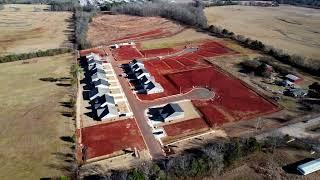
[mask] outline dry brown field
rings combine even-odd
[[[244,36],[259,40],[267,44],[284,50],[291,54],[296,54],[319,59],[320,53],[320,10],[314,9],[290,6],[283,5],[279,7],[264,7],[242,6],[234,5],[236,6],[226,6],[205,8],[205,12],[208,19],[208,24],[217,25]]]
[[[45,11],[49,7],[45,5],[35,5],[7,4],[9,5],[4,5],[4,9],[0,11],[0,55],[3,55],[15,53],[22,53],[40,50],[52,49],[62,47],[68,47],[72,45],[68,41],[68,35],[70,34],[69,19],[71,18],[72,14],[68,12],[55,12]]]
[[[142,17],[123,15],[109,15],[105,14],[94,17],[92,21],[89,26],[88,35],[88,39],[91,44],[95,46],[109,44],[118,39],[123,38],[129,36],[147,33],[148,34],[160,30],[165,32],[165,34],[174,34],[179,32],[184,28],[178,24],[160,17]],[[141,39],[148,38],[145,37]]]
[[[4,180],[21,179],[38,179],[48,177],[63,176],[72,164],[73,158],[73,152],[72,148],[73,144],[67,141],[74,133],[74,122],[70,113],[72,109],[69,107],[71,87],[68,79],[63,79],[69,77],[70,66],[74,56],[68,54],[58,56],[37,58],[24,61],[19,61],[0,64],[0,81],[1,85],[0,92],[0,125],[0,179]],[[62,78],[60,81],[52,82],[41,80],[41,78],[50,78]]]

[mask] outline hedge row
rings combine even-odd
[[[233,139],[229,142],[213,142],[197,149],[191,149],[186,152],[167,159],[158,160],[153,162],[145,162],[139,167],[130,170],[114,171],[105,175],[103,174],[92,174],[82,179],[91,179],[95,178],[100,179],[149,179],[201,179],[207,176],[213,177],[221,173],[225,167],[232,165],[235,162],[253,153],[260,151],[264,144],[260,143],[254,138],[250,138],[248,139]]]
[[[40,50],[35,52],[26,53],[16,54],[12,54],[0,57],[0,63],[3,63],[16,61],[29,59],[33,58],[49,56],[53,56],[61,54],[68,53],[72,52],[72,49],[63,48],[59,48],[57,49],[49,49],[44,51]]]

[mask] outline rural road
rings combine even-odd
[[[320,134],[315,132],[315,133],[310,132],[306,131],[307,128],[315,126],[320,124],[320,116],[318,116],[318,117],[307,120],[305,120],[291,124],[288,125],[262,134],[257,135],[256,138],[260,140],[265,138],[268,137],[276,135],[281,135],[279,134],[285,135],[287,134],[293,137],[300,138],[310,138],[308,137],[315,138],[320,138]]]

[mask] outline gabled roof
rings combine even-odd
[[[102,79],[106,79],[107,77],[105,73],[101,73],[97,72],[95,73],[91,76],[92,82],[93,80]]]
[[[90,70],[91,74],[94,74],[98,72],[100,73],[104,73],[105,74],[106,73],[104,69],[99,67],[95,67],[97,68],[94,68]]]
[[[86,57],[88,60],[92,60],[101,61],[101,57],[97,54],[91,52],[90,54],[86,55]]]
[[[150,81],[151,82],[146,83],[148,84],[144,84],[144,86],[143,86],[146,91],[147,89],[147,91],[152,89],[156,87],[155,86],[154,83]]]
[[[113,96],[110,96],[106,94],[104,94],[104,95],[99,98],[99,99],[102,104],[105,103],[111,104],[115,105],[115,101]]]
[[[143,62],[139,60],[135,59],[131,61],[130,60],[129,65],[132,66],[136,64],[142,64],[143,66]]]
[[[105,94],[110,94],[110,90],[108,88],[104,88],[96,87],[97,88],[93,88],[89,93],[89,97],[91,101],[92,100],[96,98],[97,97],[101,96]]]
[[[150,81],[154,81],[154,78],[151,76],[149,77],[145,75],[143,76],[139,79],[141,83],[142,84],[146,84],[150,82]]]
[[[132,66],[131,67],[132,72],[133,71],[137,71],[141,69],[142,69],[146,70],[145,69],[143,64],[136,64]]]
[[[174,103],[170,103],[164,106],[163,107],[160,111],[161,116],[165,119],[166,118],[177,112],[177,113],[181,113],[184,112],[178,104]]]
[[[141,69],[137,71],[136,70],[135,75],[136,77],[140,76],[140,75],[145,73],[146,74],[150,76],[149,72],[145,69]]]
[[[92,70],[97,69],[95,68],[103,69],[103,65],[101,64],[94,63],[96,64],[89,65],[88,69],[91,71]]]
[[[107,80],[103,79],[99,79],[99,80],[93,82],[93,83],[95,87],[101,85],[109,86],[110,84]]]
[[[98,64],[103,64],[103,61],[92,59],[91,59],[87,61],[88,63],[88,65],[93,66],[91,65]]]
[[[115,98],[106,94],[103,95],[97,98],[92,101],[92,107],[95,109],[103,108],[108,105],[114,105],[116,104],[114,99]]]
[[[100,108],[96,110],[97,116],[100,119],[102,119],[110,117],[118,116],[118,111],[116,107],[111,105],[109,105],[103,108]]]

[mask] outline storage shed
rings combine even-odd
[[[302,79],[299,77],[292,74],[289,74],[285,76],[286,79],[294,83],[297,83],[301,81]]]
[[[316,159],[312,161],[302,164],[297,167],[297,169],[301,174],[306,175],[317,171],[320,170],[320,158],[318,159]]]

